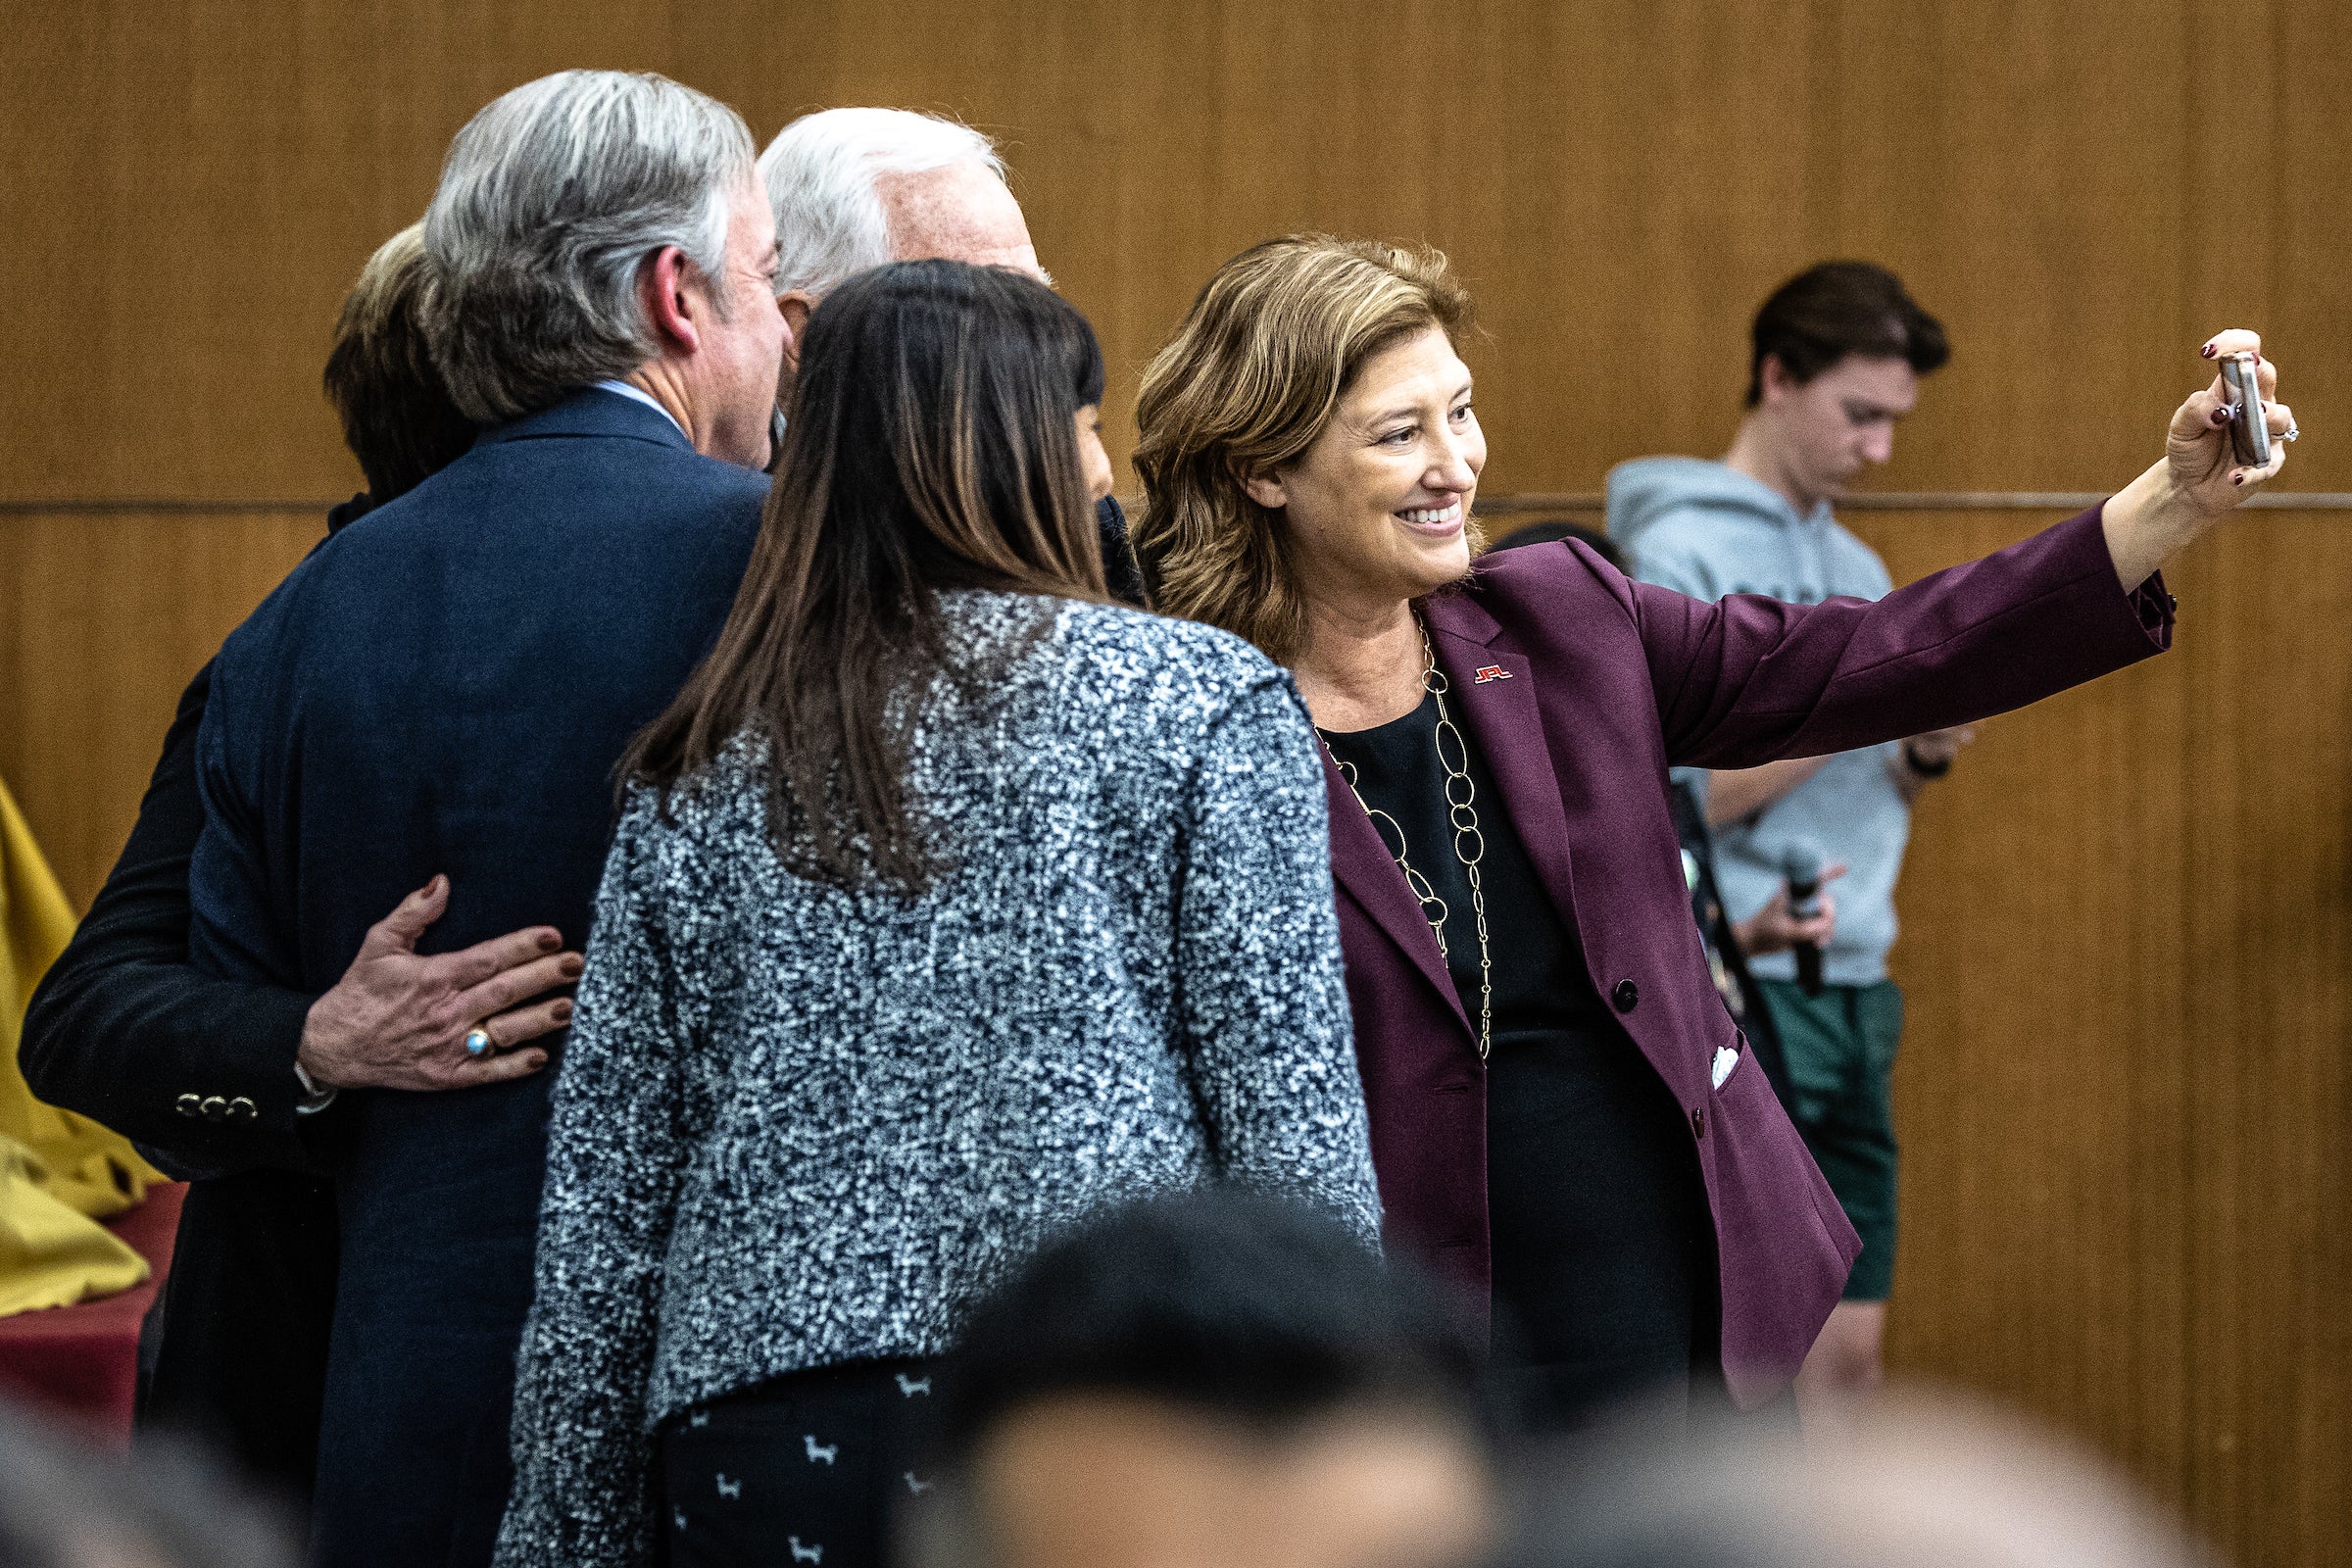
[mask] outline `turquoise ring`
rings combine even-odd
[[[494,1042],[485,1027],[475,1027],[465,1036],[464,1043],[466,1051],[472,1056],[478,1058],[487,1054],[491,1052]]]

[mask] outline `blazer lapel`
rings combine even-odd
[[[1438,991],[1467,1031],[1469,1025],[1441,952],[1419,903],[1328,749],[1318,744],[1328,789],[1332,869],[1336,880]]]
[[[1550,758],[1530,662],[1522,656],[1491,646],[1500,627],[1468,597],[1456,594],[1433,600],[1424,607],[1438,662],[1450,684],[1449,701],[1473,734],[1500,789],[1511,825],[1556,908],[1572,932],[1577,930],[1569,828],[1558,777]]]

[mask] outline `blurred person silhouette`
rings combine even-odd
[[[191,1448],[168,1445],[130,1458],[98,1452],[69,1429],[39,1420],[21,1408],[0,1401],[0,1568],[290,1568],[295,1560],[285,1520],[265,1501],[244,1494],[217,1463]]]
[[[622,760],[627,801],[608,862],[551,1130],[537,1282],[515,1398],[515,1487],[499,1544],[501,1567],[639,1563],[878,1562],[888,1501],[914,1493],[900,1428],[923,1403],[962,1304],[1049,1235],[1107,1202],[1221,1179],[1302,1194],[1374,1242],[1379,1208],[1351,1043],[1311,731],[1290,679],[1238,637],[1107,602],[1092,511],[1112,480],[1098,429],[1104,366],[1090,325],[1046,285],[1013,270],[931,258],[857,273],[808,318],[791,425],[743,590],[711,654]]]
[[[1468,1313],[1412,1270],[1386,1267],[1339,1224],[1297,1203],[1227,1190],[1207,1190],[1117,1209],[1051,1242],[974,1311],[944,1372],[933,1492],[906,1511],[906,1558],[913,1568],[1162,1568],[1180,1563],[1244,1568],[1429,1568],[1470,1561],[1488,1542],[1493,1495],[1484,1421],[1472,1394],[1484,1357]]]
[[[2021,1419],[1952,1396],[1896,1391],[1823,1433],[1794,1434],[1728,1425],[1662,1438],[1657,1432],[1615,1428],[1573,1449],[1547,1455],[1518,1476],[1507,1543],[1488,1568],[2217,1568],[2217,1561],[2104,1459]]]
[[[518,932],[459,953],[420,957],[414,949],[445,906],[445,897],[405,899],[381,926],[387,939],[363,951],[324,994],[205,974],[188,957],[188,864],[203,822],[192,755],[214,669],[209,662],[187,687],[126,845],[89,911],[30,1001],[21,1060],[36,1094],[124,1132],[171,1173],[196,1179],[184,1201],[172,1269],[146,1326],[137,1427],[201,1438],[292,1500],[310,1494],[337,1252],[337,1227],[328,1184],[315,1172],[312,1110],[321,1101],[303,1080],[304,1060],[430,1053],[438,1044],[416,1020],[487,977],[498,984],[474,993],[501,1038],[516,1045],[556,1027],[548,1007],[492,1008],[500,988],[528,983],[545,954],[539,932]],[[431,273],[419,222],[387,239],[368,261],[341,310],[321,381],[368,487],[328,513],[328,534],[406,493],[468,450],[478,430],[452,403],[425,344],[418,314]]]
[[[787,327],[784,377],[787,403],[807,320],[818,301],[851,275],[890,262],[933,258],[1010,268],[1052,284],[1037,256],[1021,207],[1008,188],[1004,164],[990,138],[968,125],[935,115],[887,108],[844,107],[804,115],[783,128],[762,154],[759,166],[776,220],[781,253],[776,287]],[[1104,495],[1095,506],[1106,586],[1123,603],[1142,605],[1142,581],[1126,537],[1126,520],[1116,498]]]

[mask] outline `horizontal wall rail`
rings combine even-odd
[[[1844,497],[1838,505],[1846,512],[2043,510],[2072,512],[2084,510],[2105,499],[2110,492],[1857,492]],[[1544,513],[1604,514],[1605,497],[1597,492],[1529,493],[1479,498],[1476,511],[1485,515]],[[2243,504],[2253,508],[2303,511],[2352,511],[2352,492],[2259,492]]]
[[[344,498],[286,500],[98,499],[0,500],[0,514],[323,514]],[[1905,511],[2082,511],[2104,499],[2108,492],[1858,492],[1838,503],[1844,511],[1859,513]],[[1596,492],[1530,493],[1481,497],[1476,508],[1484,515],[1542,514],[1604,514],[1606,497]],[[2249,508],[2316,512],[2352,511],[2352,492],[2260,492],[2243,504]],[[1132,513],[1141,503],[1121,498]]]

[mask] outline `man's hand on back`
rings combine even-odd
[[[582,970],[580,954],[561,951],[562,937],[553,927],[529,927],[451,954],[423,956],[415,952],[419,939],[448,906],[448,878],[438,876],[370,928],[360,952],[341,980],[311,1007],[297,1055],[302,1072],[320,1089],[382,1088],[434,1092],[524,1077],[546,1066],[546,1051],[514,1049],[567,1025],[574,1005],[568,996],[546,998],[546,993],[572,984]],[[478,1057],[466,1051],[466,1036],[478,1026],[488,1031],[492,1049]]]

